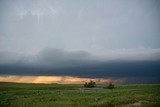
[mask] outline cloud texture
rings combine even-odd
[[[95,55],[83,51],[69,52],[62,50],[51,48],[46,48],[37,54],[38,55],[32,56],[25,56],[16,54],[6,53],[1,53],[0,56],[2,60],[0,62],[0,74],[3,75],[33,75],[60,76],[70,76],[86,78],[92,78],[125,79],[131,79],[125,82],[131,83],[129,81],[133,82],[134,83],[140,82],[141,83],[159,83],[160,67],[159,50],[155,49],[147,49],[141,48],[136,50],[136,52],[135,53],[135,49],[131,50],[132,49],[128,50],[125,49],[112,51],[108,54],[101,56],[103,55]],[[138,79],[133,79],[133,78],[137,78]]]

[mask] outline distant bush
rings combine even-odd
[[[108,89],[113,89],[114,88],[114,84],[110,83],[109,82]]]
[[[109,82],[108,86],[102,88],[110,89],[114,89],[114,84],[110,83]]]
[[[87,81],[84,85],[84,87],[87,88],[94,88],[96,84],[95,82],[91,80],[91,81],[87,83]]]

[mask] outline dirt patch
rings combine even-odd
[[[142,104],[142,102],[140,101],[138,102],[136,102],[131,105],[135,106],[141,106]]]
[[[108,90],[110,89],[98,88],[78,88],[81,90]]]
[[[145,104],[149,102],[146,101],[140,101],[130,104],[120,105],[122,106],[115,106],[118,107],[141,107],[145,102]]]

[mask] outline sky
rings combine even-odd
[[[131,79],[127,81],[138,83],[136,82],[153,83],[160,83],[160,61],[160,7],[160,0],[91,0],[25,0],[0,0],[0,81],[4,80],[4,75],[11,75],[11,77],[16,75],[18,79],[21,76],[40,76],[73,76],[76,78],[90,78],[117,79],[122,78],[122,80],[129,78]],[[146,80],[146,78],[150,78],[150,81]],[[133,80],[138,77],[137,81]]]

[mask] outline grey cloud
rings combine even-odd
[[[86,66],[88,62],[93,61],[95,60],[90,53],[84,51],[80,51],[70,52],[54,48],[45,48],[44,50],[40,51],[38,55],[36,57],[36,61],[35,59],[36,63],[38,63],[43,65],[58,66],[76,66],[77,64],[80,65],[85,65],[86,63]]]
[[[11,52],[3,51],[5,52],[0,52],[0,64],[19,64],[38,65],[58,66],[75,66],[76,64],[85,66],[84,65],[100,63],[106,62],[119,61],[156,61],[160,60],[160,49],[158,48],[159,49],[144,48],[144,47],[129,49],[124,49],[110,50],[104,51],[100,53],[90,53],[82,50],[80,51],[69,51],[56,48],[46,47],[37,54],[33,55]]]
[[[36,55],[34,56],[19,55],[14,53],[9,53],[5,52],[0,54],[0,74],[3,75],[7,74],[8,75],[47,75],[68,76],[75,76],[79,77],[96,78],[110,78],[117,79],[126,78],[126,83],[158,83],[160,82],[159,78],[160,62],[159,58],[153,55],[155,55],[156,52],[160,52],[158,50],[154,50],[155,52],[151,49],[149,53],[151,54],[145,56],[145,52],[141,52],[143,57],[144,58],[137,60],[132,59],[136,58],[137,54],[129,60],[125,60],[125,55],[130,54],[134,52],[125,50],[127,54],[120,54],[122,55],[117,54],[119,57],[115,60],[114,56],[112,60],[104,57],[103,58],[86,52],[84,51],[77,51],[73,52],[51,48],[45,48]],[[152,56],[156,57],[155,58],[151,59],[147,57]],[[113,57],[110,57],[107,54],[107,57],[111,58]],[[135,51],[135,53],[137,52],[139,51]],[[135,78],[137,78],[137,82]],[[146,80],[146,78],[148,79],[150,80]],[[126,57],[131,56],[129,55]]]
[[[155,49],[150,48],[138,47],[139,48],[135,48],[125,49],[125,48],[113,50],[106,50],[103,54],[103,52],[100,54],[99,55],[102,60],[127,60],[125,61],[129,60],[128,61],[132,60],[133,61],[148,60],[160,60],[160,50],[159,48]]]
[[[105,62],[120,61],[156,61],[160,60],[160,49],[143,48],[143,47],[131,49],[124,49],[112,50],[108,50],[105,52],[101,52],[101,54],[97,53],[91,53],[84,51],[70,51],[58,49],[56,48],[46,47],[37,54],[35,55],[29,55],[11,52],[0,52],[0,64],[24,64],[33,65],[56,66],[74,66],[78,65],[81,66],[88,65],[92,65]]]
[[[86,66],[90,64],[95,64],[93,63],[97,61],[97,59],[89,53],[84,51],[73,51],[73,52],[62,50],[55,48],[45,48],[37,54],[35,55],[26,55],[18,53],[10,52],[4,51],[6,52],[0,52],[0,64],[3,65],[11,64],[35,66],[50,66],[57,67],[64,66],[62,67],[71,66]]]
[[[72,0],[66,1],[62,0],[58,1],[50,0],[29,0],[25,1],[17,0],[13,1],[7,0],[0,0],[0,8],[1,13],[0,18],[0,51],[8,51],[25,53],[30,54],[36,54],[45,47],[54,47],[59,49],[74,50],[76,51],[81,50],[88,51],[91,53],[96,53],[110,49],[135,48],[140,46],[154,48],[159,48],[159,31],[160,25],[159,21],[160,17],[159,13],[160,7],[160,2],[157,0],[141,0],[143,1],[136,0],[132,1],[122,0],[117,1],[107,0],[98,1],[94,0],[92,1],[88,0],[76,1]]]
[[[29,63],[29,62],[32,58],[28,56],[28,57],[24,55],[12,52],[8,52],[6,51],[4,52],[0,52],[0,65],[7,64],[22,64]]]

